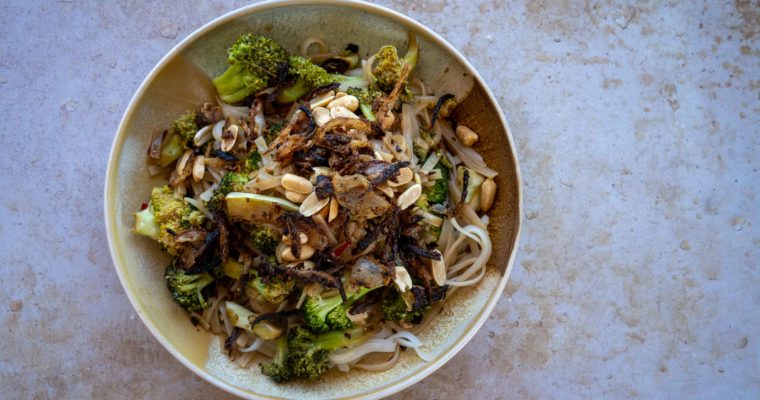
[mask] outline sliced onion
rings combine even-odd
[[[244,353],[251,352],[258,350],[264,343],[263,339],[257,337],[252,344],[244,348],[239,348],[239,351]]]
[[[199,201],[193,198],[188,197],[184,197],[185,201],[193,206],[204,214],[209,220],[213,220],[213,216],[205,206]]]
[[[440,127],[443,136],[450,148],[454,149],[463,163],[477,172],[489,178],[495,177],[498,173],[488,167],[481,156],[476,151],[471,148],[466,147],[459,142],[450,126],[444,121],[440,121],[436,125],[436,127]]]
[[[424,163],[421,168],[422,171],[426,173],[430,173],[437,164],[440,159],[439,155],[435,152],[433,152]]]

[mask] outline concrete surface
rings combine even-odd
[[[760,156],[760,2],[755,0],[679,2],[541,1],[395,1],[380,2],[431,26],[467,55],[494,90],[510,121],[521,158],[526,206],[524,233],[512,279],[494,314],[470,344],[441,370],[394,398],[758,398],[760,394],[760,222]],[[197,378],[162,349],[134,314],[111,266],[102,219],[102,190],[107,154],[119,119],[135,89],[160,57],[186,35],[207,21],[248,2],[6,1],[0,4],[0,128],[0,270],[3,278],[0,287],[0,385],[4,398],[230,398]]]

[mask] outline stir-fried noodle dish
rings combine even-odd
[[[135,232],[155,240],[173,259],[163,273],[171,296],[188,314],[194,325],[220,336],[223,350],[240,367],[258,368],[277,383],[300,378],[317,379],[328,369],[382,371],[393,367],[403,351],[414,351],[424,360],[417,334],[436,318],[447,298],[460,287],[475,285],[484,277],[491,250],[487,212],[494,202],[496,174],[471,147],[478,139],[476,131],[457,123],[457,99],[451,94],[437,93],[414,75],[416,64],[424,62],[414,35],[410,34],[404,56],[389,44],[363,59],[357,46],[349,43],[340,53],[329,53],[322,39],[310,38],[293,54],[268,37],[246,33],[228,49],[228,69],[212,80],[218,98],[180,116],[166,129],[157,129],[147,149],[148,173],[166,177],[166,185],[154,188],[135,218]]]

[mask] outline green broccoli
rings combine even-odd
[[[284,300],[295,288],[295,281],[286,276],[281,275],[277,275],[265,281],[254,272],[250,272],[251,275],[246,284],[246,292],[251,298],[251,295],[255,295],[254,290],[269,303],[278,304]]]
[[[246,159],[243,169],[243,172],[248,173],[259,169],[259,166],[262,161],[261,154],[255,149],[250,152],[250,153]]]
[[[288,58],[289,64],[289,74],[297,78],[296,84],[284,89],[278,97],[278,102],[285,104],[294,102],[306,94],[314,88],[337,82],[341,84],[341,88],[347,89],[349,87],[366,87],[367,84],[361,76],[346,76],[338,74],[331,74],[321,67],[312,63],[311,61],[305,58],[297,56],[292,56]]]
[[[214,281],[213,277],[208,273],[194,274],[189,274],[183,269],[172,264],[165,269],[165,278],[172,297],[180,306],[188,312],[202,311],[210,305],[202,293],[203,289]]]
[[[249,180],[248,174],[242,173],[229,172],[223,176],[208,203],[209,210],[214,211],[218,210],[223,206],[225,197],[228,194],[232,192],[238,192],[243,191],[244,186]]]
[[[442,152],[438,150],[437,154],[439,158],[438,163],[433,168],[434,170],[438,170],[442,177],[436,180],[433,186],[426,187],[423,191],[424,194],[429,203],[436,204],[440,204],[447,200],[448,194],[448,183],[451,166],[448,160]]]
[[[376,99],[386,95],[381,91],[369,88],[358,88],[352,87],[347,90],[346,94],[357,97],[360,109],[365,118],[370,121],[376,121],[376,118],[372,109],[372,105]]]
[[[307,326],[315,332],[325,332],[331,330],[341,330],[353,327],[353,323],[347,318],[346,313],[350,306],[373,289],[362,287],[355,293],[349,294],[345,303],[339,295],[325,298],[308,296],[302,307],[303,316]]]
[[[182,199],[176,199],[168,186],[153,188],[151,195],[151,199],[147,208],[135,214],[135,233],[150,237],[163,245],[170,254],[177,254],[178,244],[175,239],[176,234],[186,229],[200,226],[205,219],[204,215]]]
[[[236,303],[229,301],[225,303],[226,314],[231,324],[236,327],[242,329],[259,337],[265,340],[274,340],[281,336],[283,332],[282,328],[275,325],[268,321],[261,321],[252,326],[252,324],[259,315]]]
[[[159,163],[161,167],[165,167],[179,158],[192,141],[199,128],[196,123],[197,114],[193,111],[189,111],[174,121],[169,130],[160,152]]]
[[[393,290],[392,295],[385,298],[382,304],[382,309],[385,321],[401,321],[409,323],[413,322],[417,322],[421,320],[423,314],[423,310],[412,311],[413,298],[409,299],[411,292],[405,292],[404,294],[394,291]],[[407,293],[410,295],[404,296]]]
[[[416,65],[419,50],[415,34],[409,32],[409,41],[407,53],[403,58],[399,58],[396,47],[391,45],[383,46],[375,55],[377,63],[372,72],[375,78],[375,83],[379,89],[385,92],[391,92],[401,77],[402,71],[405,65],[409,64],[413,70]],[[412,76],[410,71],[409,76]]]
[[[255,226],[250,232],[249,240],[251,245],[257,249],[262,253],[266,255],[273,255],[275,251],[276,246],[280,243],[282,235],[279,230],[264,225],[259,226]]]
[[[267,87],[272,79],[277,76],[279,65],[287,62],[288,52],[274,41],[261,35],[246,34],[239,37],[233,46],[228,49],[228,61],[231,65],[225,72],[214,79],[213,83],[223,101],[229,103],[236,103],[243,100],[248,96]]]
[[[261,364],[261,370],[264,375],[266,375],[275,382],[280,383],[287,381],[291,378],[291,370],[287,363],[288,347],[288,339],[286,336],[282,336],[276,340],[276,351],[274,357],[269,363]]]
[[[368,337],[363,330],[359,328],[348,331],[335,331],[319,334],[315,334],[301,326],[289,331],[288,338],[287,360],[291,376],[310,379],[317,379],[328,369],[329,363],[328,357],[331,352],[342,347],[353,347],[365,341]]]
[[[265,136],[266,143],[269,144],[277,137],[284,126],[283,122],[282,123],[274,124],[270,126]]]

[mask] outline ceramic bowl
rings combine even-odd
[[[241,8],[212,21],[191,34],[167,54],[150,73],[134,95],[122,119],[111,151],[105,185],[105,215],[110,249],[119,278],[137,313],[158,341],[178,360],[208,382],[243,398],[380,398],[399,391],[417,382],[439,368],[465,345],[483,324],[501,296],[513,264],[520,230],[521,212],[521,181],[515,149],[508,126],[494,97],[481,78],[461,54],[439,36],[414,20],[385,8],[364,3],[332,0],[319,2],[297,1],[268,2]],[[393,44],[402,49],[406,46],[407,31],[415,32],[420,44],[420,62],[415,73],[439,94],[454,93],[460,100],[459,121],[480,133],[480,142],[474,147],[499,174],[496,179],[498,190],[489,225],[494,250],[486,277],[477,286],[457,291],[447,302],[443,312],[419,337],[426,343],[422,350],[430,360],[425,363],[408,350],[395,367],[385,372],[373,373],[354,370],[347,374],[332,370],[317,382],[294,382],[279,386],[265,377],[255,367],[243,370],[236,367],[219,351],[219,340],[193,326],[186,315],[171,299],[162,276],[168,258],[152,240],[132,234],[133,214],[148,196],[153,186],[164,184],[161,179],[148,177],[145,161],[145,152],[152,133],[169,125],[176,116],[206,101],[213,101],[215,95],[208,79],[226,69],[226,50],[240,34],[250,32],[266,34],[293,51],[309,36],[321,37],[333,50],[339,50],[348,42],[358,44],[364,56],[385,44]]]

